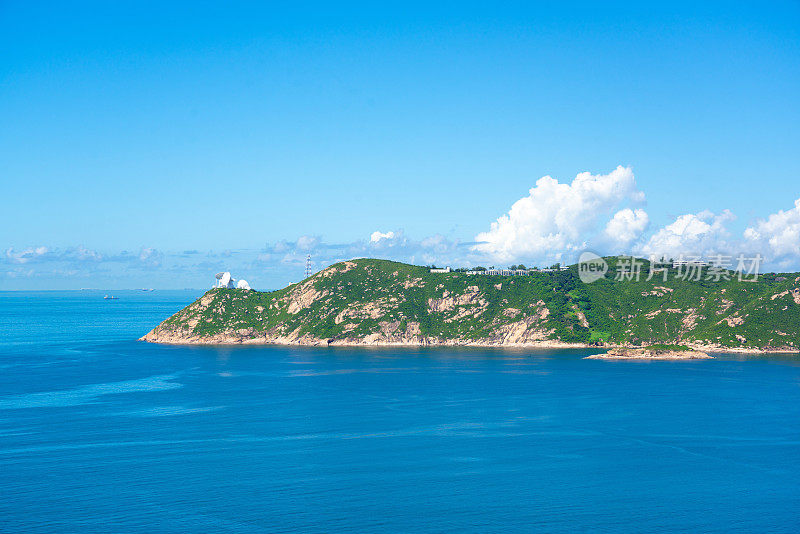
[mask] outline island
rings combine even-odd
[[[585,357],[585,359],[618,360],[684,360],[707,359],[713,359],[713,357],[704,352],[697,350],[692,350],[689,346],[681,345],[656,344],[637,348],[631,347],[620,347],[611,349],[604,353],[596,354]]]
[[[536,271],[504,270],[491,271],[436,269],[377,259],[358,259],[336,263],[296,283],[275,291],[263,292],[237,288],[214,288],[140,338],[145,341],[178,344],[239,344],[248,343],[327,346],[346,345],[384,346],[423,345],[527,347],[638,348],[656,344],[680,345],[701,352],[797,352],[800,347],[800,274],[766,273],[754,281],[741,280],[731,271],[717,279],[681,280],[679,273],[635,280],[615,276],[617,258],[608,256],[609,271],[593,283],[582,283],[576,266]]]

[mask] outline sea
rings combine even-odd
[[[607,361],[582,359],[595,351],[452,348],[327,348],[260,346],[163,346],[136,341],[149,329],[199,296],[199,291],[118,291],[110,301],[99,291],[0,292],[0,532],[232,532],[461,532],[800,532],[800,356],[719,354],[713,361]]]

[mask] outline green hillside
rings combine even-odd
[[[683,344],[756,349],[797,349],[800,345],[800,277],[796,274],[765,274],[756,282],[738,281],[733,272],[730,280],[679,280],[672,271],[667,280],[614,281],[616,258],[607,258],[611,267],[605,278],[589,284],[579,281],[576,266],[564,271],[535,273],[529,276],[480,276],[461,273],[430,273],[428,268],[375,259],[360,259],[336,264],[303,281],[274,292],[260,292],[231,289],[214,289],[164,322],[142,339],[161,342],[260,342],[323,344],[336,343],[438,343],[504,345],[540,343],[550,341],[587,344]]]

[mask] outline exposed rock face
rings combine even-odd
[[[295,314],[304,309],[307,308],[317,300],[325,295],[321,292],[320,292],[315,289],[313,284],[310,281],[305,283],[292,293],[288,306],[287,312],[291,314]]]
[[[443,312],[452,310],[459,306],[475,304],[482,306],[486,306],[486,301],[480,297],[480,292],[478,286],[468,286],[466,292],[460,295],[452,296],[447,290],[441,299],[428,299],[428,309],[432,312]]]
[[[657,296],[662,297],[669,293],[671,293],[675,290],[672,288],[661,286],[655,286],[653,290],[641,293],[642,296]]]
[[[537,328],[539,321],[535,315],[509,324],[501,325],[497,327],[494,334],[488,338],[488,344],[507,345],[522,345],[545,340],[548,336],[548,331],[542,328]]]
[[[688,310],[682,321],[685,331],[689,331],[695,327],[699,316],[696,309],[693,308]]]
[[[369,318],[373,319],[377,319],[383,316],[386,310],[386,303],[384,299],[380,299],[377,301],[349,306],[341,311],[334,319],[334,324],[339,324],[348,318],[359,319],[365,319]]]
[[[744,318],[734,314],[723,319],[723,320],[728,326],[733,327],[740,325],[744,322]]]
[[[722,300],[721,298],[721,306],[716,312],[717,315],[721,315],[727,312],[734,303],[731,301],[723,298]]]
[[[590,326],[583,312],[577,305],[573,305],[572,307],[574,312],[578,318],[580,322],[581,326],[588,328]]]

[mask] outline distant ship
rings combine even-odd
[[[105,294],[104,299],[109,300],[114,300],[118,299],[118,297],[111,295],[106,295]]]

